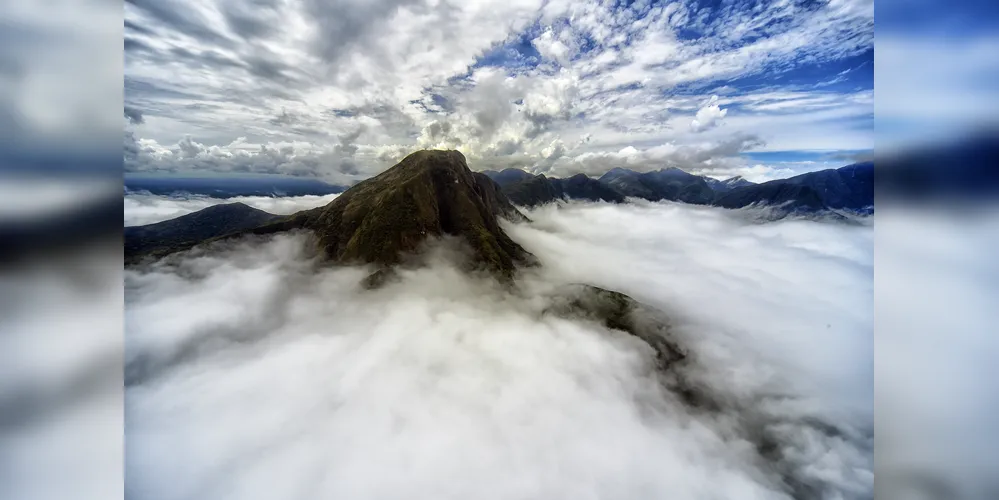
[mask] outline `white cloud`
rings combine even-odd
[[[687,147],[708,140],[721,144],[740,134],[758,134],[774,147],[792,146],[802,149],[860,149],[872,147],[871,130],[857,130],[850,120],[870,120],[873,101],[848,105],[830,88],[771,88],[762,92],[795,92],[798,100],[764,101],[740,109],[725,100],[740,97],[740,89],[727,93],[711,90],[719,81],[766,73],[777,75],[803,64],[840,60],[873,47],[873,5],[868,0],[849,0],[807,9],[782,1],[750,11],[737,6],[691,12],[681,4],[615,6],[597,3],[514,1],[451,2],[387,0],[363,5],[344,0],[333,3],[264,1],[260,15],[233,10],[228,3],[203,0],[183,23],[152,9],[126,5],[126,17],[132,24],[158,28],[159,37],[130,28],[127,35],[134,47],[126,58],[126,96],[129,107],[143,113],[144,124],[127,126],[137,137],[175,145],[188,134],[203,146],[229,144],[238,134],[253,144],[303,142],[295,151],[326,151],[336,138],[365,126],[356,143],[359,151],[378,151],[372,156],[359,156],[349,165],[364,174],[384,169],[383,153],[427,147],[458,147],[472,161],[544,168],[549,161],[543,151],[556,139],[564,143],[566,156],[619,151],[622,147],[672,143]],[[534,59],[475,66],[482,55],[527,43],[538,52]],[[325,176],[340,164],[323,157],[295,167],[304,174]],[[227,170],[226,162],[211,158],[195,168]],[[257,166],[264,169],[276,161],[264,156]],[[704,33],[699,37],[681,36],[685,29]],[[526,31],[536,19],[541,23],[537,32]],[[593,139],[584,146],[579,141],[584,135]],[[723,116],[727,126],[715,129]],[[823,105],[826,116],[814,114]]]
[[[990,252],[999,241],[999,214],[994,203],[973,210],[890,204],[878,207],[876,310],[876,373],[874,389],[878,402],[877,432],[879,484],[884,477],[885,492],[920,483],[938,485],[952,498],[985,499],[995,497],[995,451],[990,444],[999,439],[999,397],[993,384],[999,374],[994,361],[999,354],[999,339],[994,334],[994,303],[999,292],[992,281],[982,277],[996,275],[997,266]]]
[[[309,195],[290,197],[244,196],[223,199],[197,195],[183,196],[166,196],[154,195],[147,192],[133,192],[124,194],[124,226],[146,225],[171,219],[197,211],[214,205],[226,203],[242,203],[276,215],[288,215],[299,211],[327,205],[336,198],[338,194],[321,196]]]
[[[712,173],[738,170],[748,166],[748,161],[736,156],[742,152],[760,147],[764,144],[757,136],[733,136],[718,142],[708,141],[680,144],[669,142],[640,149],[628,146],[614,152],[597,151],[563,155],[559,160],[546,167],[542,166],[538,169],[557,176],[566,176],[579,173],[598,176],[611,168],[622,167],[638,171],[652,171],[670,167],[677,167],[693,172]]]
[[[721,109],[718,103],[718,97],[713,95],[697,112],[694,119],[690,125],[692,131],[697,132],[701,132],[718,126],[727,113],[727,109]]]
[[[533,225],[508,226],[509,233],[539,257],[545,267],[524,273],[514,290],[460,271],[446,261],[447,246],[428,254],[428,268],[401,271],[400,279],[376,290],[362,290],[357,283],[369,270],[313,265],[300,234],[211,253],[194,252],[165,265],[126,272],[126,351],[126,471],[128,495],[170,498],[276,498],[296,495],[360,498],[493,498],[642,497],[703,498],[707,491],[729,498],[785,498],[780,473],[816,487],[828,497],[861,498],[873,494],[871,360],[873,228],[794,220],[762,225],[751,222],[751,213],[670,204],[618,206],[574,204],[532,211]],[[637,340],[590,322],[562,319],[545,313],[556,286],[581,281],[620,290],[667,313],[677,340],[690,351],[689,381],[725,403],[720,413],[693,409],[662,389],[649,370],[647,352]],[[771,435],[782,457],[771,463],[758,456],[748,427]]]
[[[555,61],[563,66],[569,64],[570,48],[557,37],[550,28],[543,33],[531,42],[541,55],[545,58]]]

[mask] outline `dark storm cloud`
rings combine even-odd
[[[144,119],[142,111],[134,107],[125,104],[124,109],[124,117],[128,119],[130,123],[135,124],[144,124]]]

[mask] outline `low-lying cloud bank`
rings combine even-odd
[[[326,205],[340,194],[321,195],[309,195],[290,197],[245,196],[222,199],[198,195],[180,195],[164,196],[142,191],[129,192],[124,195],[124,227],[150,224],[182,216],[218,204],[239,202],[276,215],[288,215],[299,211]]]
[[[875,387],[878,402],[877,437],[878,498],[947,498],[981,500],[999,498],[999,458],[995,445],[999,440],[999,391],[995,390],[999,374],[999,338],[996,334],[996,305],[999,298],[999,265],[994,250],[999,244],[999,208],[994,201],[990,205],[955,210],[951,207],[883,204],[878,211],[876,320],[877,372]],[[914,495],[913,489],[934,494]]]
[[[524,272],[513,289],[456,269],[447,244],[428,252],[428,267],[406,270],[379,290],[364,290],[358,283],[369,269],[319,267],[306,249],[307,234],[294,234],[176,255],[148,269],[126,270],[126,495],[132,498],[690,498],[870,498],[873,494],[873,227],[797,220],[758,224],[745,212],[672,204],[571,204],[563,208],[545,207],[528,214],[535,222],[506,226],[510,235],[538,257],[544,266]],[[632,336],[590,322],[561,318],[546,312],[557,288],[577,281],[621,291],[668,314],[674,338],[690,355],[679,371],[698,397],[666,391],[650,360],[650,349]]]

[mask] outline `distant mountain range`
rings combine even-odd
[[[639,172],[623,168],[614,168],[596,180],[581,174],[565,179],[535,175],[516,169],[483,172],[495,181],[514,204],[530,207],[559,200],[578,199],[597,201],[623,202],[628,196],[653,201],[665,200],[730,208],[740,208],[752,205],[773,205],[789,213],[841,210],[867,212],[873,209],[873,162],[866,162],[835,169],[812,172],[789,178],[756,184],[741,177],[720,180],[691,174],[674,167],[651,172]]]
[[[736,176],[723,180],[719,180],[707,177],[705,177],[705,180],[710,188],[716,192],[726,192],[735,188],[753,185],[756,184],[745,179],[741,176]]]
[[[597,180],[581,174],[564,179],[535,175],[516,169],[472,173],[458,151],[418,151],[379,175],[356,184],[326,206],[280,217],[240,203],[219,204],[175,219],[144,226],[129,227],[124,230],[126,264],[159,257],[209,241],[249,234],[267,234],[297,229],[312,230],[327,257],[338,262],[367,262],[387,266],[397,263],[400,254],[414,251],[427,235],[460,235],[471,244],[476,262],[494,272],[508,276],[516,263],[528,262],[533,258],[502,231],[495,218],[526,219],[514,206],[531,206],[573,199],[622,203],[632,196],[652,201],[667,200],[732,208],[762,205],[778,207],[777,215],[831,211],[873,211],[873,163],[861,163],[758,184],[736,177],[721,181],[693,175],[673,167],[644,173],[616,167]]]
[[[699,204],[709,203],[714,197],[715,193],[710,186],[706,178],[694,175],[673,167],[652,172],[640,173],[628,169],[618,168],[613,169],[602,176],[599,180],[605,183],[626,196],[637,197],[651,201],[668,200]]]
[[[947,204],[959,204],[993,202],[999,198],[999,130],[985,130],[980,133],[949,144],[933,144],[893,154],[887,154],[880,158],[877,179],[879,197],[891,200],[925,202],[943,202]]]
[[[226,203],[212,206],[180,217],[157,223],[140,226],[124,227],[124,252],[127,263],[134,256],[142,255],[159,256],[184,248],[205,240],[221,236],[229,233],[259,226],[276,220],[281,217],[249,206],[242,203]]]
[[[189,177],[167,176],[135,176],[125,175],[124,182],[125,191],[144,191],[157,195],[193,194],[221,198],[230,198],[240,196],[288,196],[325,195],[343,192],[345,187],[326,183],[317,179],[280,176],[248,177]]]
[[[826,210],[844,210],[865,213],[873,211],[874,199],[874,162],[865,162],[850,165],[836,169],[830,169],[812,172],[785,179],[776,180],[754,185],[738,187],[718,195],[711,204],[726,208],[740,208],[752,205],[774,205],[793,212],[812,212]]]
[[[483,172],[492,178],[501,188],[504,194],[515,204],[523,206],[534,206],[563,199],[584,199],[592,201],[603,201],[619,203],[625,201],[625,196],[609,186],[583,174],[578,174],[567,179],[549,178],[543,175],[534,176],[528,173],[515,169],[507,169],[492,176],[490,172]]]

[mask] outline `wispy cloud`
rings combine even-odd
[[[376,171],[387,166],[384,152],[429,147],[459,147],[473,163],[524,165],[541,169],[552,163],[551,150],[559,149],[562,163],[587,154],[606,154],[630,147],[642,150],[672,144],[683,147],[709,140],[721,144],[738,135],[756,134],[768,145],[786,128],[798,130],[795,147],[853,149],[870,148],[870,133],[855,133],[855,120],[870,120],[874,103],[851,101],[854,95],[874,88],[868,73],[845,71],[841,64],[862,65],[873,47],[873,2],[852,0],[808,6],[785,2],[734,3],[702,8],[683,2],[637,2],[626,5],[531,0],[447,3],[402,0],[311,2],[264,1],[251,12],[231,2],[192,0],[169,5],[135,0],[126,4],[126,105],[142,112],[143,121],[128,124],[135,137],[168,149],[188,135],[200,145],[224,147],[240,136],[249,144],[297,143],[294,155],[325,155],[331,140],[365,127],[357,138],[359,171]],[[197,164],[176,165],[160,160],[158,168],[231,169],[230,161],[213,157]],[[337,170],[336,162],[312,162],[302,173],[321,175]],[[275,170],[295,164],[261,157],[254,168]],[[715,156],[697,165],[705,169],[734,160]],[[130,161],[126,154],[126,168],[143,169],[156,162]],[[744,100],[766,86],[772,99]],[[782,81],[787,79],[811,83],[811,88]],[[817,117],[811,113],[824,110],[837,115]]]

